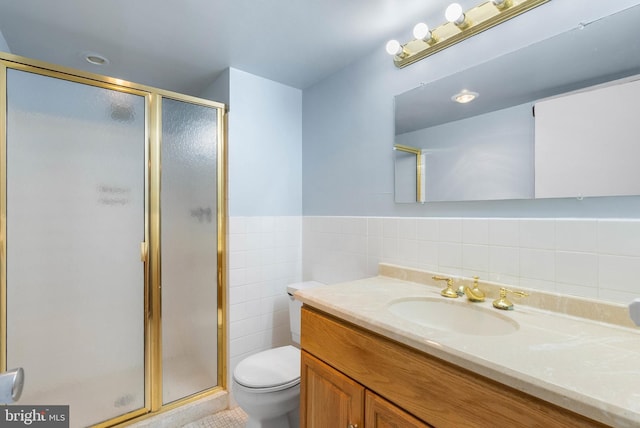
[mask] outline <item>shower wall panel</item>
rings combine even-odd
[[[144,407],[144,265],[140,260],[140,244],[145,238],[145,97],[22,71],[9,69],[7,73],[7,351],[7,367],[23,367],[27,375],[21,404],[70,404],[72,426],[86,426]]]
[[[217,265],[218,238],[217,233],[217,188],[216,184],[217,168],[217,110],[210,107],[164,98],[162,102],[162,165],[161,198],[162,317],[163,321],[162,347],[163,351],[163,403],[166,404],[217,385],[218,380],[217,369]]]

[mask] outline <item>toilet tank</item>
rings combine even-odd
[[[312,281],[308,281],[304,282],[301,282],[288,285],[287,290],[290,299],[289,304],[290,326],[292,339],[294,343],[300,344],[301,320],[301,311],[302,303],[294,298],[294,293],[299,290],[313,288],[324,285],[323,283]]]

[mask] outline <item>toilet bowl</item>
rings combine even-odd
[[[299,426],[299,421],[295,420],[297,414],[291,414],[299,408],[300,380],[300,350],[289,345],[261,352],[246,358],[237,365],[233,377],[233,393],[236,400],[249,416],[248,428],[282,428]]]
[[[288,345],[256,353],[239,362],[233,371],[232,392],[235,399],[248,416],[247,428],[297,428],[299,424],[300,376],[300,350],[294,346]],[[295,343],[299,343],[300,333],[300,313],[301,303],[293,298],[293,293],[300,289],[316,287],[324,284],[313,281],[293,284],[286,288],[290,297],[290,320],[292,339]]]

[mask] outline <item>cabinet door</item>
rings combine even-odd
[[[427,428],[431,426],[424,423],[381,397],[370,391],[366,391],[365,416],[365,424],[366,428]]]
[[[362,422],[364,418],[364,387],[311,355],[303,351],[301,362],[301,404],[300,408],[301,428],[354,428],[363,426]]]

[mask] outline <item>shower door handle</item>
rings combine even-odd
[[[146,242],[141,242],[140,247],[140,254],[141,262],[145,263],[147,262],[148,254],[148,246]]]
[[[0,374],[0,405],[9,404],[13,403],[19,400],[22,392],[24,381],[24,370],[21,368],[17,368]]]

